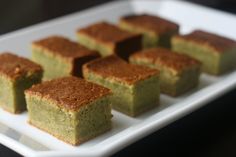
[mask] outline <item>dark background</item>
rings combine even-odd
[[[174,156],[213,157],[236,157],[236,90],[233,90],[197,111],[177,121],[139,141],[113,155],[116,157],[121,156],[141,156],[155,154],[155,156]],[[60,16],[85,9],[103,3],[108,2],[108,0],[48,0],[0,0],[0,35],[8,32],[34,24]],[[197,3],[236,14],[236,0],[190,0]],[[7,148],[4,146],[0,145],[0,157],[6,156],[13,157],[19,157],[20,155]]]

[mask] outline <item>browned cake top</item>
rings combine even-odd
[[[35,95],[40,97],[43,98],[49,99],[57,103],[58,106],[69,110],[77,110],[82,106],[88,104],[93,101],[107,95],[111,94],[111,91],[108,89],[99,85],[86,81],[80,78],[74,77],[65,77],[63,78],[55,79],[50,81],[46,81],[40,84],[35,85],[26,91],[27,94]]]
[[[105,22],[101,22],[89,26],[85,28],[78,30],[78,33],[81,33],[90,37],[91,37],[96,40],[99,41],[107,43],[112,43],[119,42],[126,39],[136,36],[137,35],[123,30],[122,30],[118,27],[114,25]]]
[[[177,71],[181,71],[182,70],[190,67],[194,65],[200,65],[200,62],[183,54],[180,54],[173,52],[170,50],[163,48],[151,48],[153,49],[149,49],[138,52],[132,55],[131,58],[139,60],[148,60],[150,63],[155,64],[160,64],[164,66],[166,66]]]
[[[93,55],[99,55],[94,51],[90,50],[82,46],[75,42],[71,41],[68,39],[61,36],[50,36],[50,37],[40,40],[33,42],[33,46],[37,46],[47,50],[51,52],[62,56],[63,57],[72,58],[76,58]]]
[[[207,45],[216,50],[218,51],[216,52],[223,52],[231,48],[236,48],[236,41],[224,37],[219,35],[207,32],[200,30],[196,30],[191,33],[186,35],[178,36],[177,37],[181,38],[195,42],[202,44],[203,46],[206,45]]]
[[[169,32],[167,31],[178,30],[179,28],[180,27],[176,24],[172,22],[167,20],[160,17],[144,14],[140,15],[132,15],[126,16],[122,18],[121,17],[121,21],[123,21],[133,25],[139,27],[152,31],[156,32],[157,34],[164,33]]]
[[[0,73],[7,76],[8,77],[12,79],[16,79],[22,76],[29,75],[30,75],[36,72],[42,72],[42,70],[41,66],[25,58],[21,57],[18,56],[8,52],[7,52],[0,54]]]
[[[110,56],[99,59],[94,60],[84,65],[84,70],[87,70],[92,72],[103,77],[111,78],[117,81],[122,82],[129,84],[133,84],[141,80],[143,80],[159,73],[157,70],[148,68],[143,66],[129,64],[123,60],[118,57],[114,55]]]

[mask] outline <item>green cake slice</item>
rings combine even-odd
[[[113,94],[112,103],[112,107],[117,110],[131,116],[136,116],[145,111],[154,107],[158,105],[159,101],[159,74],[158,70],[153,69],[142,66],[129,64],[115,55],[112,55],[86,63],[83,67],[83,72],[84,78],[95,83],[102,85],[112,90]]]
[[[150,48],[152,49],[147,49],[136,53],[132,55],[131,55],[129,59],[131,63],[136,64],[143,65],[160,70],[160,82],[161,92],[173,96],[177,96],[182,94],[192,89],[198,85],[200,73],[201,66],[200,62],[194,59],[187,56],[187,55],[175,53],[167,49],[161,48]]]
[[[173,35],[178,34],[179,30],[179,28],[178,24],[160,17],[146,14],[142,14],[140,15],[131,15],[123,17],[120,20],[119,25],[122,29],[135,33],[142,33],[143,35],[143,48],[148,48],[160,46],[169,48],[171,44],[170,45],[170,40]]]
[[[5,52],[0,54],[0,107],[9,112],[14,113],[18,113],[22,112],[26,110],[26,104],[25,99],[24,90],[29,88],[34,84],[40,83],[41,81],[43,71],[40,65],[37,64],[25,58],[23,58],[8,52]]]
[[[70,76],[56,79],[50,81],[46,81],[41,84],[36,85],[29,89],[25,91],[29,118],[29,123],[34,126],[41,129],[66,142],[73,145],[77,145],[82,143],[103,133],[111,129],[111,106],[110,98],[112,94],[110,90],[101,86],[91,83],[79,78]]]
[[[125,59],[127,59],[130,54],[141,49],[141,42],[142,38],[140,34],[134,34],[127,31],[125,31],[116,26],[106,22],[101,22],[94,24],[84,28],[77,30],[78,42],[81,44],[91,49],[99,51],[102,56],[107,56],[113,54],[115,54]]]
[[[191,33],[186,35],[182,35],[174,36],[172,40],[172,46],[173,50],[182,53],[186,54],[202,62],[203,66],[203,71],[209,73],[209,74],[218,75],[223,74],[235,68],[236,66],[235,62],[236,58],[236,42],[230,39],[211,33],[206,32],[201,30],[196,30]]]
[[[81,69],[83,64],[89,61],[98,57],[99,56],[97,52],[88,49],[80,45],[79,44],[61,36],[52,36],[36,41],[32,43],[32,57],[33,61],[34,61],[42,66],[44,70],[44,74],[43,78],[44,80],[48,80],[60,77],[69,76],[81,76],[82,74]]]

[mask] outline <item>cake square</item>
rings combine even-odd
[[[142,66],[129,64],[125,61],[114,55],[106,57],[89,62],[83,65],[83,74],[84,78],[92,82],[99,84],[108,88],[112,90],[113,94],[112,101],[112,106],[113,108],[130,116],[136,116],[145,111],[154,107],[158,105],[159,101],[159,71],[154,69],[149,68]]]
[[[119,22],[119,26],[123,29],[134,33],[141,33],[143,36],[143,40],[142,42],[143,48],[148,48],[160,46],[169,48],[171,46],[170,41],[171,37],[179,32],[179,25],[173,22],[157,16],[145,14],[141,14],[139,15],[130,15],[122,17]]]
[[[32,60],[39,64],[43,67],[44,71],[43,79],[48,80],[60,77],[69,76],[81,76],[82,74],[81,69],[83,64],[89,61],[98,57],[100,55],[96,52],[88,49],[82,46],[75,42],[71,41],[68,39],[64,37],[60,36],[49,36],[49,37],[39,40],[36,41],[32,43]]]
[[[18,56],[8,52],[5,52],[0,54],[0,107],[9,112],[14,113],[18,113],[22,112],[26,110],[26,104],[25,99],[24,90],[29,88],[34,84],[40,83],[42,77],[43,71],[40,65],[37,64],[25,58],[21,57]]]
[[[201,71],[201,63],[198,61],[183,54],[174,53],[173,51],[163,48],[149,48],[151,49],[146,49],[142,51],[132,54],[129,59],[130,63],[147,66],[148,67],[158,69],[160,72],[160,84],[161,92],[173,96],[177,96],[182,94],[190,90],[198,85],[200,73]]]
[[[29,123],[34,126],[45,131],[62,140],[68,143],[73,145],[77,145],[82,143],[103,133],[111,129],[111,106],[110,98],[112,94],[110,90],[94,83],[88,82],[80,78],[71,76],[67,77],[59,78],[52,80],[43,82],[43,83],[36,85],[29,89],[25,91],[29,118]]]
[[[81,29],[77,31],[78,41],[81,44],[91,49],[99,51],[102,56],[107,56],[113,54],[115,54],[123,58],[127,59],[130,54],[141,49],[141,42],[142,38],[141,34],[134,34],[123,30],[116,26],[106,22],[100,22],[98,23],[97,23]]]
[[[172,40],[172,46],[173,50],[182,53],[186,54],[202,62],[203,66],[203,71],[209,73],[209,74],[218,75],[223,74],[235,68],[236,64],[235,65],[236,55],[236,41],[229,39],[219,35],[207,32],[200,30],[196,30],[191,33],[186,35],[182,35],[174,36]]]

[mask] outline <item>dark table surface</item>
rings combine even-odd
[[[233,90],[202,108],[152,134],[116,153],[114,156],[137,156],[155,154],[155,156],[185,156],[208,157],[236,157],[236,90]],[[72,0],[68,1],[64,0],[35,0],[31,1],[23,0],[19,1],[9,0],[0,0],[0,35],[8,32],[34,24],[60,16],[84,9],[107,2],[109,0],[88,0],[84,1],[80,0]],[[236,13],[236,0],[191,0],[204,5],[233,13]],[[19,157],[20,155],[0,144],[0,157],[6,156],[13,157]]]

